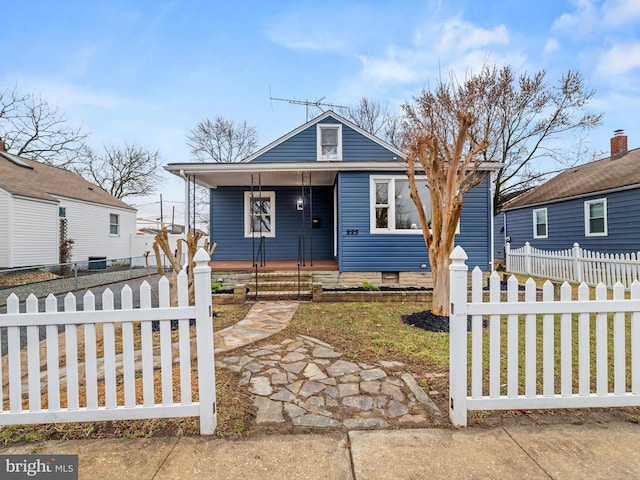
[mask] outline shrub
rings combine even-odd
[[[219,292],[222,286],[222,282],[217,282],[217,281],[215,282],[211,282],[211,290],[212,294],[215,294]]]
[[[370,291],[379,291],[380,289],[378,286],[371,283],[367,281],[362,282],[362,286],[365,290]]]

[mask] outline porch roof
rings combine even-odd
[[[356,161],[323,161],[321,162],[266,162],[244,163],[181,163],[169,164],[164,167],[169,172],[179,176],[186,175],[195,176],[196,183],[207,188],[215,188],[219,186],[242,186],[251,185],[254,174],[253,182],[257,182],[256,174],[261,174],[261,184],[282,186],[301,185],[301,175],[305,174],[305,184],[317,185],[333,185],[337,173],[341,171],[392,171],[405,172],[407,168],[406,161],[374,161],[370,162]]]
[[[260,173],[262,185],[295,186],[301,184],[301,175],[305,174],[305,184],[310,184],[315,186],[324,185],[333,185],[338,172],[392,172],[405,173],[408,167],[404,160],[397,161],[332,161],[302,162],[263,162],[241,163],[170,163],[164,167],[168,172],[181,177],[188,175],[195,179],[196,183],[204,187],[213,188],[220,186],[244,186],[251,185],[254,174],[253,183],[257,182],[255,175]],[[494,170],[499,168],[499,164],[487,163],[481,166],[481,170]]]

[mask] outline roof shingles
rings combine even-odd
[[[629,151],[622,155],[607,158],[567,169],[545,183],[515,198],[504,206],[504,210],[507,210],[546,203],[625,187],[635,185],[640,185],[640,148]]]
[[[113,196],[101,188],[87,181],[75,173],[64,169],[47,165],[31,160],[9,154],[5,152],[0,152],[0,187],[13,195],[18,195],[52,201],[58,201],[56,197],[64,197],[121,208],[134,209],[121,200]]]

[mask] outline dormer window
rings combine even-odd
[[[329,161],[342,160],[342,124],[317,124],[317,159],[323,161]]]

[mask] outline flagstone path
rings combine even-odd
[[[357,429],[369,428],[376,429],[409,426],[420,427],[445,422],[441,412],[412,376],[405,371],[403,363],[391,360],[381,360],[373,364],[351,362],[331,345],[317,339],[302,335],[270,345],[257,347],[252,344],[286,327],[299,305],[295,302],[256,303],[243,321],[216,333],[216,367],[229,369],[239,376],[241,385],[247,386],[257,411],[256,424],[279,424],[290,421],[294,426]],[[233,349],[229,355],[221,355]]]

